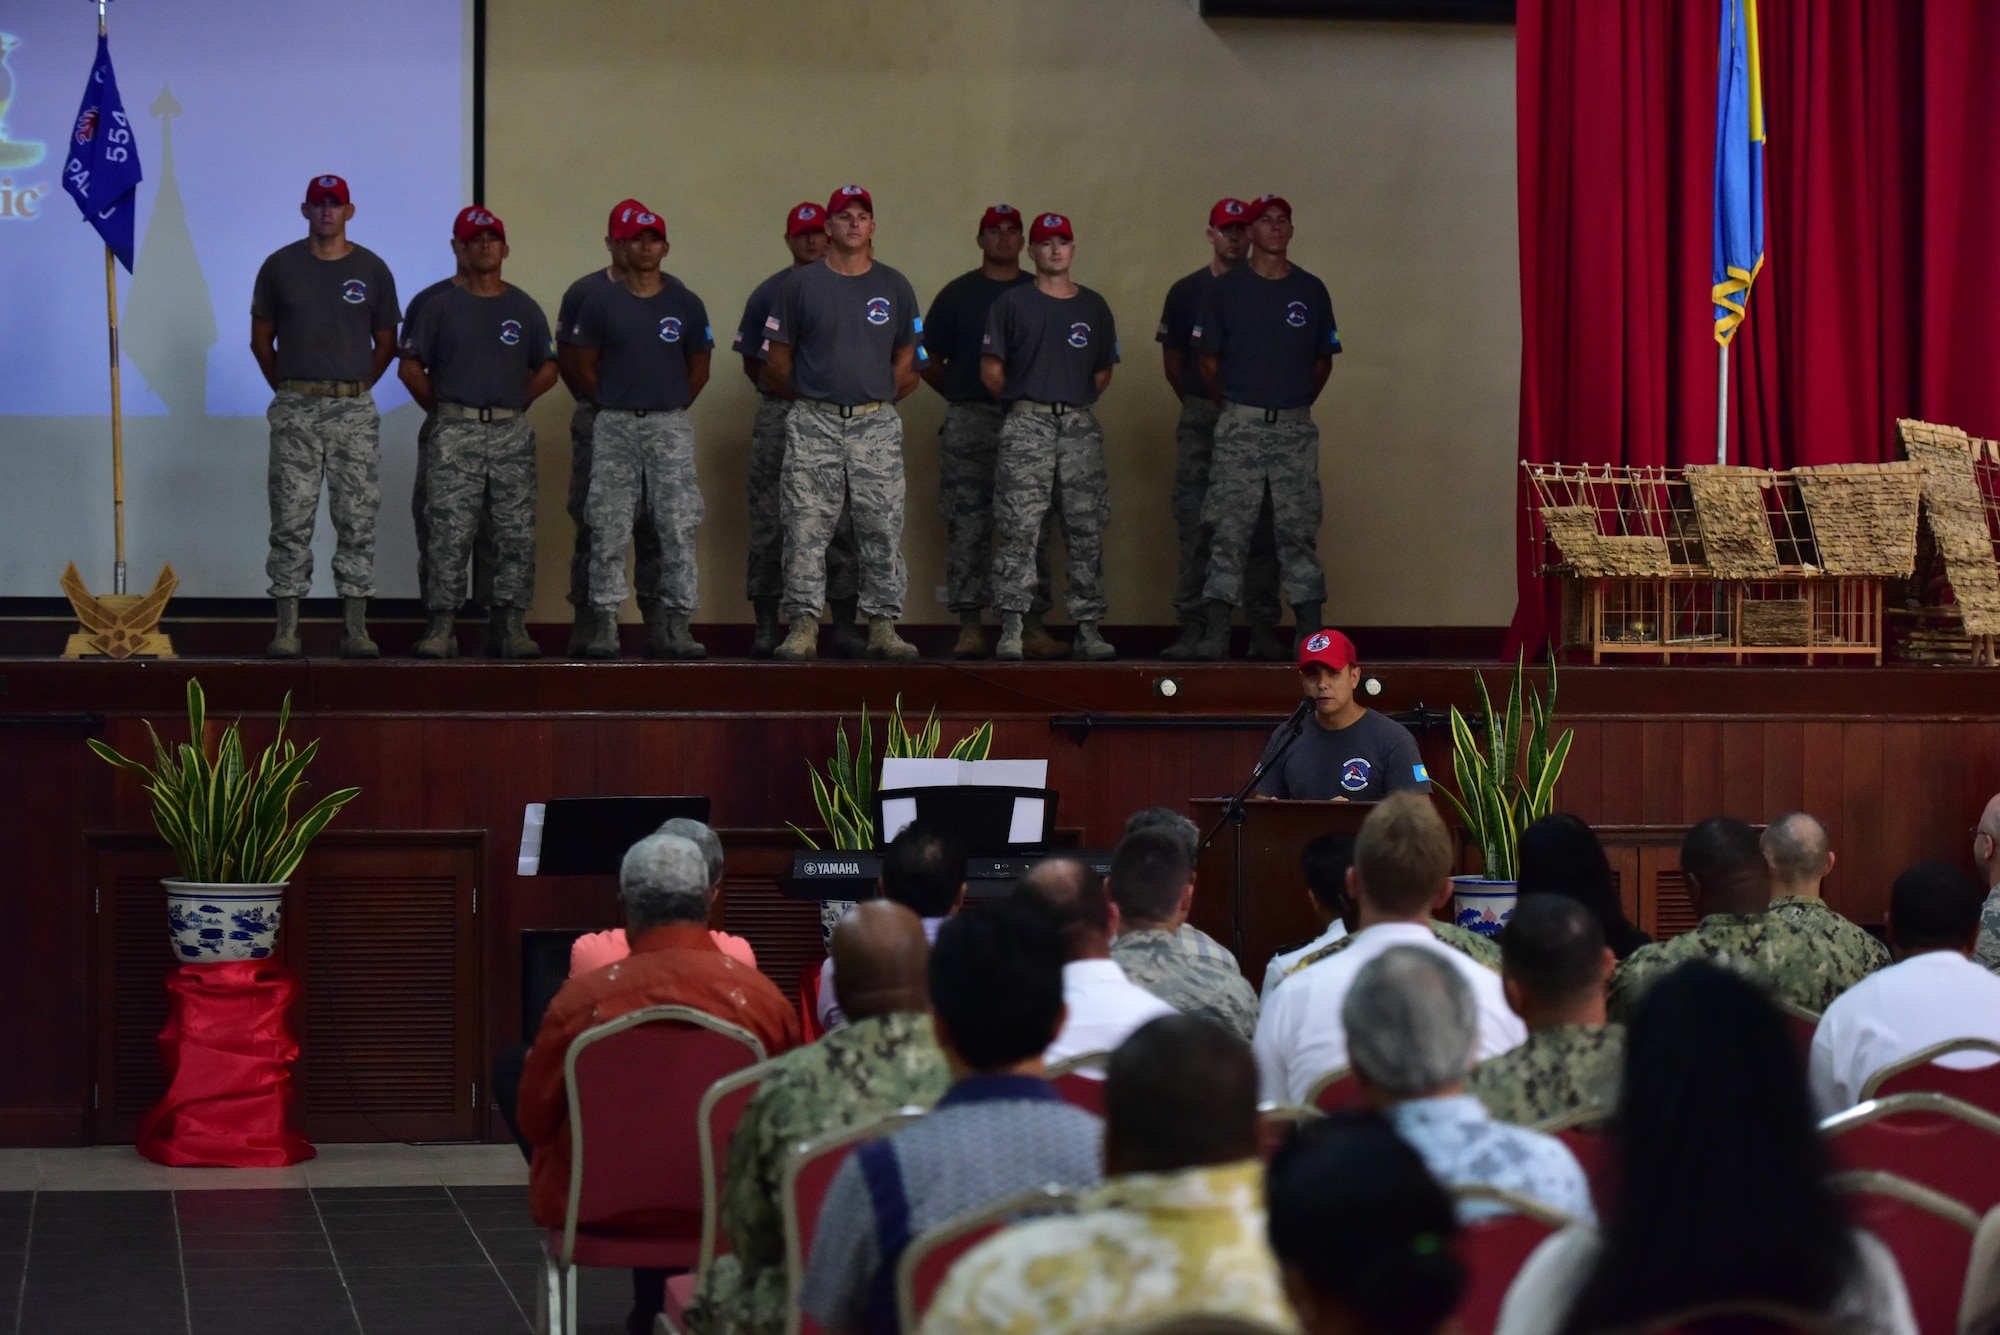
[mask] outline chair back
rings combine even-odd
[[[1617,1167],[1616,1142],[1607,1132],[1579,1127],[1558,1128],[1552,1132],[1571,1152],[1586,1176],[1593,1204],[1600,1219],[1612,1217]]]
[[[1259,1104],[1259,1156],[1267,1163],[1288,1138],[1295,1127],[1323,1116],[1317,1109],[1293,1105],[1265,1102]]]
[[[1468,1282],[1456,1316],[1463,1335],[1492,1335],[1507,1290],[1533,1250],[1556,1231],[1578,1221],[1533,1199],[1497,1187],[1466,1185],[1451,1188],[1454,1199],[1462,1203],[1469,1201],[1491,1202],[1507,1208],[1507,1214],[1467,1224],[1461,1231],[1458,1246],[1460,1258],[1466,1267]]]
[[[1861,1091],[1862,1100],[1909,1092],[1936,1092],[2000,1115],[2000,1043],[1981,1038],[1962,1038],[1934,1044],[1870,1074]],[[1955,1054],[1983,1054],[1994,1058],[1977,1066],[1938,1065],[1939,1058]]]
[[[1826,1318],[1781,1304],[1757,1302],[1723,1302],[1675,1313],[1639,1328],[1643,1335],[1839,1335],[1841,1329]]]
[[[702,1234],[699,1267],[704,1272],[716,1256],[732,1250],[731,1240],[720,1234],[719,1213],[724,1169],[733,1135],[744,1111],[771,1065],[767,1060],[734,1073],[712,1084],[703,1096],[697,1115],[700,1143],[703,1198]]]
[[[899,1327],[907,1335],[917,1335],[925,1313],[954,1263],[986,1238],[1014,1222],[1028,1217],[1064,1213],[1074,1210],[1075,1194],[1054,1185],[1017,1192],[999,1201],[945,1221],[911,1239],[898,1261],[896,1287]]]
[[[572,1043],[563,1060],[571,1139],[570,1183],[559,1261],[571,1266],[578,1232],[611,1232],[685,1243],[686,1265],[698,1261],[703,1217],[703,1169],[698,1110],[706,1092],[717,1080],[765,1059],[761,1042],[745,1029],[688,1006],[645,1007],[584,1031]]]
[[[1350,1108],[1365,1107],[1365,1102],[1350,1067],[1342,1067],[1320,1077],[1310,1089],[1305,1102],[1323,1113],[1330,1113]]]
[[[1047,1068],[1046,1077],[1064,1101],[1100,1117],[1105,1115],[1106,1105],[1104,1072],[1110,1055],[1107,1051],[1095,1051],[1076,1055],[1053,1064]]]
[[[1284,1329],[1249,1317],[1219,1313],[1188,1312],[1160,1317],[1130,1325],[1116,1331],[1113,1335],[1287,1335]]]
[[[926,1110],[911,1105],[855,1127],[833,1132],[798,1145],[787,1155],[781,1180],[780,1207],[785,1238],[788,1291],[786,1335],[817,1332],[817,1324],[803,1314],[801,1304],[806,1265],[810,1258],[814,1234],[823,1202],[841,1165],[858,1145],[887,1136],[922,1117]]]
[[[1788,1028],[1800,1053],[1809,1058],[1814,1038],[1820,1019],[1820,1014],[1782,998],[1774,998],[1775,1003],[1786,1019]]]
[[[818,1018],[818,1007],[821,979],[821,967],[818,962],[805,966],[800,975],[798,989],[801,1029],[804,1043],[816,1042],[825,1032]]]
[[[1881,1171],[1926,1186],[1981,1213],[2000,1204],[2000,1116],[1937,1093],[1903,1093],[1868,1101],[1822,1121],[1820,1128],[1832,1159],[1840,1169]]]
[[[1891,1251],[1902,1273],[1920,1335],[1954,1335],[1972,1253],[1973,1236],[1979,1225],[1979,1217],[1966,1206],[1924,1186],[1885,1172],[1836,1173],[1831,1183],[1848,1201],[1855,1225],[1874,1234]]]

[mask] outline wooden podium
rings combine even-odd
[[[1267,963],[1281,948],[1308,941],[1324,930],[1312,911],[1299,859],[1305,843],[1324,833],[1355,835],[1374,803],[1249,799],[1244,802],[1241,823],[1226,823],[1198,860],[1196,894],[1190,921],[1231,948],[1252,985],[1260,983]],[[1230,799],[1193,798],[1191,815],[1204,832],[1221,817]]]

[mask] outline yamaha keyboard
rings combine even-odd
[[[860,900],[875,896],[883,860],[877,852],[831,850],[795,853],[789,873],[780,880],[780,891],[790,897],[812,900]],[[964,874],[969,898],[990,898],[1008,895],[1018,879],[1045,856],[1070,856],[1080,858],[1101,874],[1108,873],[1112,849],[1059,849],[1033,856],[968,858]]]

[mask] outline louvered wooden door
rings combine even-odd
[[[302,1096],[305,1134],[322,1141],[470,1140],[482,1135],[476,1104],[483,1081],[481,960],[476,880],[484,857],[480,832],[345,832],[323,835],[287,891],[278,958],[299,975],[304,993],[293,1019],[304,1049],[295,1076]],[[158,877],[173,869],[158,841],[135,835],[93,837],[90,861],[96,914],[95,1129],[99,1142],[130,1142],[139,1118],[164,1089],[155,1039],[167,1016],[161,978],[172,965]]]

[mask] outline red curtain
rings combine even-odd
[[[1989,75],[2000,56],[2000,4],[1990,0],[1757,0],[1767,127],[1767,257],[1731,356],[1730,461],[1771,467],[1894,458],[1896,417],[1917,416],[2000,437],[2000,88]],[[1517,93],[1523,348],[1520,449],[1523,460],[1676,464],[1714,461],[1717,372],[1710,291],[1713,148],[1720,0],[1518,0]],[[1509,645],[1542,646],[1553,630],[1552,590],[1534,572],[1522,490],[1518,608]]]

